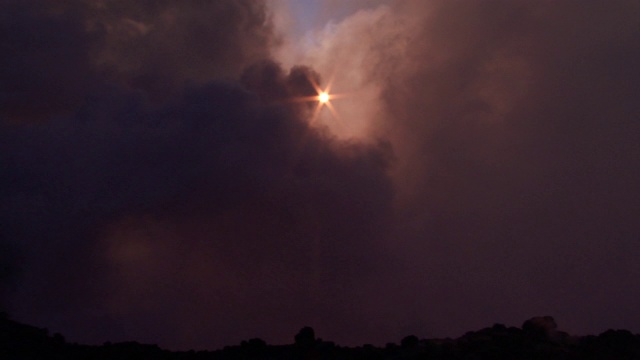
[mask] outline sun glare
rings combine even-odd
[[[314,80],[313,78],[309,77],[309,81],[318,94],[313,96],[307,96],[294,98],[290,101],[299,102],[317,102],[317,105],[310,118],[311,123],[315,122],[319,115],[321,111],[324,107],[328,108],[331,113],[335,119],[339,119],[338,114],[332,103],[332,100],[341,98],[345,96],[345,94],[331,94],[330,89],[331,89],[332,77],[324,89],[319,86]]]

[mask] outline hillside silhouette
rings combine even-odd
[[[498,324],[475,331],[470,331],[456,339],[420,339],[414,335],[407,335],[397,343],[391,342],[382,348],[369,345],[354,347],[343,347],[316,337],[312,327],[303,327],[292,339],[294,343],[287,345],[269,345],[261,339],[251,339],[234,346],[227,346],[222,349],[213,351],[169,351],[152,344],[143,344],[133,341],[118,343],[107,342],[100,346],[70,343],[60,334],[49,334],[48,330],[16,322],[3,315],[0,319],[0,359],[24,360],[29,359],[114,359],[118,360],[151,359],[157,360],[182,359],[214,360],[249,359],[359,359],[463,359],[467,360],[480,359],[640,359],[640,335],[624,330],[608,330],[598,335],[574,336],[560,330],[551,316],[535,317],[524,322],[521,328]]]

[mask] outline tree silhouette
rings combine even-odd
[[[304,348],[308,348],[312,347],[315,343],[315,333],[312,327],[306,326],[301,329],[295,337],[295,345]]]

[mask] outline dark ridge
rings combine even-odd
[[[597,336],[572,336],[560,330],[551,316],[535,317],[524,322],[521,328],[498,324],[476,331],[471,331],[456,339],[420,339],[414,335],[409,335],[401,339],[399,344],[389,343],[384,347],[376,347],[368,344],[357,347],[341,347],[332,342],[316,338],[312,327],[303,327],[295,337],[292,345],[269,345],[261,339],[251,339],[234,346],[228,346],[216,351],[180,351],[174,352],[162,349],[158,345],[141,344],[134,341],[119,343],[106,343],[100,346],[92,346],[66,342],[61,334],[49,334],[48,330],[13,321],[3,314],[0,318],[0,359],[24,360],[29,359],[117,359],[147,359],[151,360],[176,359],[224,360],[239,359],[346,359],[370,360],[395,359],[462,359],[466,360],[503,359],[569,359],[640,359],[640,335],[624,330],[608,330]]]

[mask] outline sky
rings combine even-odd
[[[68,340],[91,344],[131,340],[177,349],[215,349],[257,336],[272,344],[290,343],[301,326],[312,326],[319,337],[343,345],[384,344],[414,333],[418,337],[454,337],[498,322],[515,327],[533,316],[552,315],[561,329],[577,335],[596,334],[613,327],[640,332],[640,261],[640,2],[634,0],[604,1],[456,1],[434,0],[335,1],[255,0],[112,0],[7,0],[0,2],[0,305],[12,318],[64,334]],[[317,104],[315,84],[322,90],[330,85],[331,107]]]

